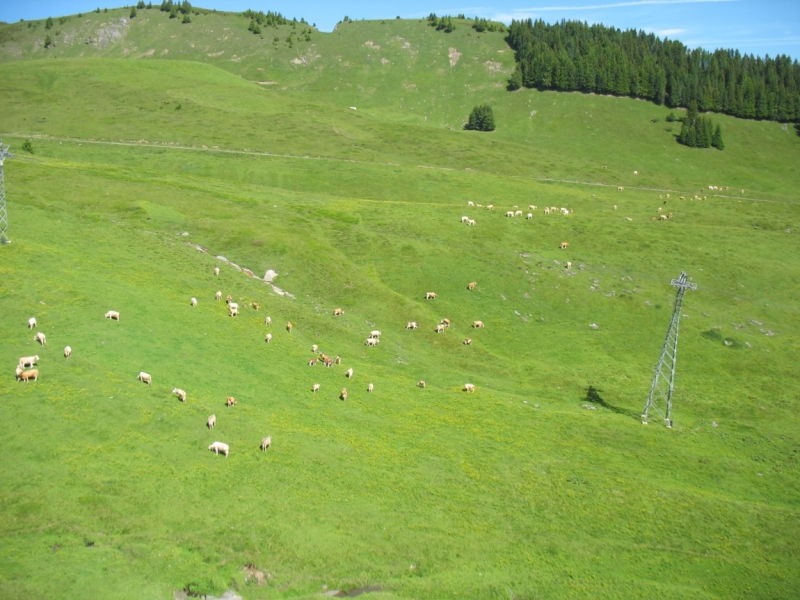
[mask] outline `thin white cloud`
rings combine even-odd
[[[517,9],[510,13],[499,13],[494,15],[495,20],[506,21],[513,19],[527,18],[531,16],[535,16],[542,12],[571,11],[603,10],[617,8],[627,8],[637,6],[689,4],[706,3],[738,2],[743,0],[629,0],[631,1],[578,6],[572,5],[537,7]]]
[[[686,32],[688,30],[682,28],[662,29],[663,30],[651,29],[645,28],[645,32],[652,33],[659,37],[669,37],[678,35]]]

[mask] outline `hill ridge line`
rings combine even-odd
[[[480,170],[469,167],[464,169],[448,167],[421,165],[399,165],[395,163],[374,162],[336,157],[283,154],[260,151],[216,148],[201,148],[179,144],[172,144],[168,142],[132,142],[88,139],[63,136],[52,136],[45,134],[25,134],[17,132],[0,132],[0,136],[19,137],[24,138],[74,142],[91,144],[124,146],[129,147],[141,147],[235,154],[304,160],[315,160],[381,166],[404,166],[410,168],[422,168],[434,170],[477,173],[506,177],[515,179],[612,188],[619,187],[618,184],[552,178],[546,177],[529,177],[517,175],[511,175]],[[720,198],[756,202],[779,203],[789,203],[785,201],[750,197],[746,198],[726,195],[712,194],[712,198]],[[697,193],[681,190],[636,186],[624,186],[626,189],[681,194],[692,194]]]

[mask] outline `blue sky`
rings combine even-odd
[[[289,17],[302,17],[327,32],[345,15],[354,19],[412,18],[422,18],[430,13],[475,15],[507,22],[514,18],[541,18],[548,22],[564,19],[574,19],[618,27],[641,29],[684,42],[690,47],[719,48],[734,48],[744,52],[760,55],[786,54],[800,59],[800,0],[501,0],[478,5],[459,4],[459,0],[405,0],[401,2],[372,2],[364,0],[343,0],[336,2],[313,0],[196,0],[195,5],[220,10],[242,11],[248,8],[278,11]],[[87,12],[97,7],[101,0],[48,0],[26,1],[0,0],[0,20],[10,22]],[[100,4],[100,8],[122,4]],[[134,0],[122,0],[127,4]]]

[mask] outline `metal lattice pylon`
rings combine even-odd
[[[0,141],[0,244],[5,244],[9,241],[6,236],[6,232],[8,227],[8,222],[4,181],[3,164],[5,159],[14,156],[9,151],[9,145],[4,145]]]
[[[655,372],[649,395],[642,414],[643,423],[646,424],[651,412],[658,414],[667,422],[667,428],[672,426],[671,412],[677,356],[679,327],[683,297],[687,289],[693,290],[697,288],[696,284],[688,282],[686,274],[682,272],[678,279],[671,279],[671,284],[677,288],[677,293],[673,313],[658,363],[655,368]]]

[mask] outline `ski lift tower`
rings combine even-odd
[[[697,285],[688,281],[686,275],[683,271],[678,278],[671,280],[671,285],[677,288],[677,293],[672,316],[666,337],[659,360],[655,368],[655,372],[650,391],[642,416],[642,423],[647,424],[650,412],[654,412],[664,418],[667,428],[672,428],[671,412],[677,356],[679,325],[682,303],[684,294],[687,289],[695,290]]]
[[[0,244],[6,245],[9,241],[6,236],[6,231],[8,227],[8,223],[5,192],[3,166],[4,160],[7,158],[13,157],[13,154],[9,152],[9,145],[4,145],[0,141]]]

